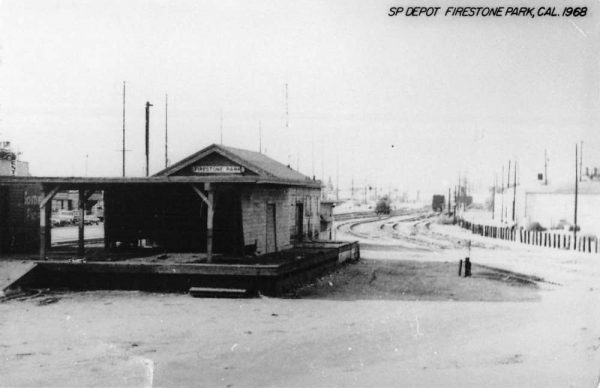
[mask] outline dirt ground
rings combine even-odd
[[[472,277],[459,277],[457,263],[453,262],[387,261],[364,259],[359,262],[342,267],[337,271],[291,293],[289,297],[343,300],[383,300],[436,301],[520,301],[535,300],[539,298],[537,281],[543,281],[542,279],[476,265],[472,267]]]
[[[597,387],[600,369],[600,257],[513,246],[480,246],[469,253],[474,263],[472,278],[457,277],[457,261],[467,253],[459,249],[360,249],[364,260],[319,279],[285,298],[223,299],[192,298],[188,295],[114,291],[40,294],[0,303],[0,386],[185,386],[234,387]],[[434,230],[449,239],[464,236],[463,231],[447,225]],[[0,272],[12,267],[3,263]]]

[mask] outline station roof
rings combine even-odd
[[[191,155],[150,177],[55,177],[15,176],[0,176],[0,183],[38,183],[50,185],[59,185],[65,188],[110,186],[132,184],[141,184],[145,185],[158,184],[207,183],[259,184],[308,187],[313,188],[320,188],[321,183],[290,168],[261,153],[213,144]]]
[[[174,175],[191,165],[198,163],[212,154],[217,154],[240,165],[266,179],[275,179],[285,181],[290,181],[307,182],[312,181],[310,177],[306,176],[279,162],[263,154],[258,152],[225,146],[216,144],[213,144],[185,158],[171,166],[157,173],[153,176],[169,176]]]

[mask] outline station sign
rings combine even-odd
[[[193,166],[192,169],[193,172],[199,174],[242,174],[244,171],[244,167],[240,166],[219,166],[212,165],[208,166]]]

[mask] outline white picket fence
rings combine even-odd
[[[527,230],[523,228],[509,227],[501,227],[474,223],[460,219],[456,222],[461,227],[481,236],[517,242],[525,244],[533,245],[565,250],[571,250],[588,253],[599,254],[599,240],[598,236],[578,235],[574,240],[573,232],[569,233],[553,231],[541,231]]]

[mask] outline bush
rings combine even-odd
[[[544,231],[547,229],[543,227],[542,227],[539,222],[531,222],[527,227],[526,229],[532,231]]]

